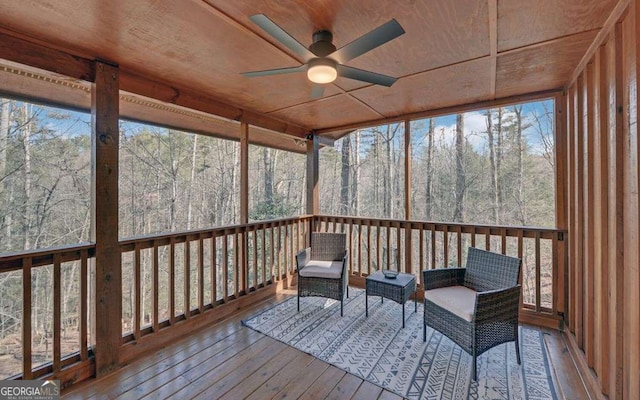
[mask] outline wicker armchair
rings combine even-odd
[[[343,300],[346,293],[348,299],[348,277],[347,268],[349,255],[346,246],[346,234],[340,233],[322,233],[312,232],[311,237],[311,247],[303,250],[295,256],[298,275],[298,312],[300,308],[300,297],[317,296],[339,300],[341,316],[343,315]]]
[[[521,263],[520,259],[469,247],[466,268],[454,268],[427,270],[423,271],[424,299],[424,315],[423,338],[426,342],[426,326],[428,325],[448,337],[473,357],[472,376],[477,381],[477,356],[499,344],[515,340],[517,363],[521,364],[520,357],[518,331],[518,317],[521,287],[518,283],[520,274]]]

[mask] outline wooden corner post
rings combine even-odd
[[[119,70],[117,66],[101,62],[95,62],[95,80],[92,89],[92,202],[93,206],[91,236],[96,245],[95,260],[95,291],[96,295],[95,308],[95,347],[96,373],[98,377],[108,374],[119,366],[119,356],[122,334],[121,322],[122,294],[121,257],[118,234],[118,158],[119,136]]]
[[[306,213],[314,216],[319,214],[319,189],[318,185],[319,179],[319,140],[317,135],[311,135],[307,141],[307,156],[306,160],[307,164],[306,180],[307,184],[307,192]],[[314,231],[314,221],[312,217],[310,229],[310,233]]]
[[[248,171],[249,163],[249,125],[245,122],[241,122],[240,139],[240,224],[247,224],[249,219],[249,175]],[[242,289],[248,294],[249,288],[249,284],[248,245],[248,232],[243,232],[240,236],[239,260],[240,264],[242,280]]]

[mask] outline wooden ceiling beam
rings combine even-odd
[[[132,93],[173,104],[182,106],[225,118],[247,123],[269,130],[290,135],[299,138],[305,138],[308,130],[304,128],[264,114],[230,105],[213,97],[184,88],[152,80],[138,75],[134,72],[120,69],[120,89]],[[95,74],[95,61],[20,38],[11,35],[0,30],[0,58],[10,61],[93,83]]]
[[[371,127],[394,123],[398,123],[407,120],[416,120],[479,110],[507,105],[553,98],[558,94],[563,92],[563,88],[549,90],[543,91],[477,102],[454,106],[405,114],[387,118],[372,120],[315,130],[314,132],[319,135],[328,134],[333,132],[342,131],[346,134],[350,131],[361,128]]]
[[[490,53],[490,98],[495,100],[496,94],[497,66],[498,42],[497,32],[498,22],[497,0],[488,0],[488,10]]]
[[[0,58],[34,67],[86,81],[93,82],[95,76],[94,61],[80,57],[13,36],[0,30]]]

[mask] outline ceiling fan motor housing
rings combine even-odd
[[[314,33],[313,36],[313,42],[308,49],[314,54],[319,57],[325,57],[334,52],[336,48],[332,43],[333,36],[332,33],[326,30],[322,30]]]

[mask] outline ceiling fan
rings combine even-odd
[[[290,67],[241,73],[246,77],[255,77],[300,72],[306,71],[308,79],[317,84],[324,84],[332,82],[339,76],[379,85],[390,87],[398,79],[389,76],[344,65],[347,62],[406,33],[399,23],[393,19],[337,50],[332,42],[333,36],[329,30],[316,31],[313,35],[313,42],[308,49],[300,43],[264,14],[259,14],[248,17],[251,21],[304,60],[304,64],[296,67]],[[313,98],[322,96],[323,86],[315,85],[313,92]]]

